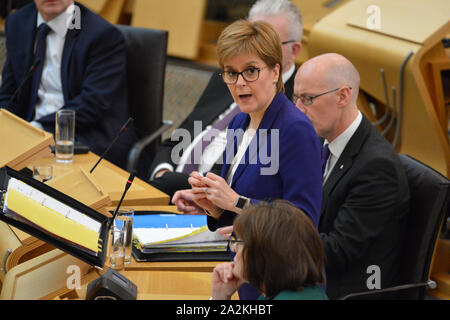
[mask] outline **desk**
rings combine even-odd
[[[128,279],[138,286],[138,291],[137,300],[208,300],[211,295],[211,283],[212,277],[211,272],[193,272],[171,271],[139,271],[126,269],[120,272]],[[88,283],[86,283],[74,292],[77,294],[68,294],[68,299],[85,299]],[[172,264],[175,268],[177,263],[165,263]]]
[[[150,268],[148,270],[136,269],[134,264],[140,265],[141,263],[134,262],[123,271],[119,272],[138,286],[138,300],[208,300],[211,295],[212,275],[212,271],[219,262],[175,262],[153,263],[142,263]],[[86,292],[88,283],[75,290],[75,294],[67,295],[67,299],[85,299]],[[238,295],[236,292],[232,297],[233,300],[238,300]]]
[[[138,300],[208,300],[211,295],[211,272],[189,272],[173,271],[169,272],[165,271],[134,271],[124,270],[122,274],[138,286]]]
[[[130,174],[124,170],[107,161],[104,158],[91,175],[93,179],[110,197],[112,201],[112,206],[117,205],[124,190],[128,178]],[[139,178],[136,177],[126,196],[122,204],[123,206],[146,205],[167,205],[169,202],[169,196],[153,187]],[[74,160],[72,164],[62,164],[56,163],[54,155],[34,161],[33,165],[41,164],[52,165],[54,177],[82,167],[88,173],[100,157],[90,152],[87,154],[79,155],[75,155]]]
[[[133,260],[122,273],[138,286],[138,299],[177,300],[207,300],[211,293],[211,272],[219,262],[137,262]],[[138,210],[148,210],[177,212],[174,206],[167,206],[169,197],[141,180],[136,178],[123,204]],[[93,173],[93,177],[104,190],[112,195],[113,205],[102,208],[101,212],[107,212],[108,209],[114,208],[114,201],[118,202],[117,194],[121,195],[129,174],[104,159]],[[51,164],[54,168],[54,177],[63,174],[81,167],[88,172],[98,159],[95,154],[89,153],[85,155],[76,155],[73,164],[68,165],[55,163],[54,155],[37,160],[32,164]],[[73,299],[84,299],[88,283],[100,275],[96,269],[91,268],[84,278],[82,288],[74,291],[67,289],[64,281],[53,284],[61,289],[31,298],[52,299],[58,297]],[[28,261],[19,261],[19,257],[15,257],[16,265],[8,264],[8,273],[14,268],[8,278],[12,278],[15,273],[19,278],[24,272],[15,272],[16,268],[27,269],[28,279],[33,279],[27,285],[24,281],[22,288],[29,286],[35,286],[39,281],[54,282],[48,279],[42,279],[42,275],[34,277],[34,273],[39,274],[38,270],[34,267],[36,259]],[[43,261],[53,273],[65,275],[65,269],[57,266],[51,267],[56,263]],[[32,237],[35,241],[42,242],[19,230],[13,229],[24,244]],[[59,250],[52,250],[47,248],[43,254],[52,258]],[[70,258],[65,254],[58,259]],[[135,193],[131,192],[135,187]],[[105,268],[109,267],[106,262]]]
[[[1,260],[5,260],[2,266],[5,272],[20,264],[50,251],[55,248],[15,228],[4,226],[9,233],[8,235],[4,232],[0,236],[0,240],[4,246],[0,245],[1,252],[0,253]],[[106,160],[103,160],[92,174],[92,177],[101,188],[111,196],[113,210],[121,197],[129,174]],[[136,177],[132,186],[128,192],[123,202],[124,206],[146,205],[147,210],[150,205],[167,205],[170,197]],[[88,172],[100,157],[92,153],[82,155],[75,155],[73,164],[56,164],[54,154],[47,157],[36,160],[32,163],[33,165],[42,164],[52,165],[54,177],[83,167]],[[98,210],[102,213],[109,214],[104,208]],[[0,277],[0,282],[3,278],[3,273]],[[10,249],[9,253],[5,250]]]

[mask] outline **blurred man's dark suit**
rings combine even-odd
[[[118,133],[120,128],[129,118],[126,76],[126,66],[125,43],[122,34],[112,25],[80,4],[74,3],[80,8],[81,16],[81,28],[69,28],[65,39],[61,67],[61,79],[64,101],[63,109],[71,109],[76,111],[76,139],[87,146],[96,154],[102,154]],[[34,49],[37,19],[37,8],[32,2],[8,17],[6,24],[7,41],[6,39],[7,58],[2,75],[2,85],[0,89],[0,107],[5,107],[7,103],[15,91],[22,82],[34,59]],[[121,167],[125,167],[128,151],[137,137],[135,127],[130,127],[111,149],[106,158]],[[29,80],[8,110],[28,121],[34,120],[34,109],[30,109],[30,96],[31,86]],[[55,133],[55,114],[52,113],[37,120],[47,132]]]

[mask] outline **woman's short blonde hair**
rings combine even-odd
[[[277,33],[268,23],[261,21],[251,22],[247,20],[238,20],[227,27],[223,30],[218,40],[217,47],[218,61],[223,70],[225,61],[234,57],[240,54],[253,54],[257,56],[269,67],[273,69],[277,64],[280,68],[279,77],[276,87],[278,92],[284,91],[284,85],[282,79],[282,51],[280,39]]]

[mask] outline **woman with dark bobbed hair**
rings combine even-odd
[[[315,227],[311,221],[299,208],[284,200],[277,200],[270,203],[262,202],[255,206],[251,206],[234,220],[234,231],[229,240],[229,248],[236,253],[233,262],[220,264],[215,267],[212,278],[212,300],[228,300],[242,284],[247,283],[258,289],[262,294],[259,299],[296,300],[328,300],[323,288],[325,283],[324,268],[325,255],[321,240]]]

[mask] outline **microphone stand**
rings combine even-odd
[[[115,138],[108,147],[102,155],[97,162],[90,171],[91,174],[103,159],[109,151],[110,149],[115,143],[122,134],[125,130],[126,131],[128,125],[133,121],[134,121],[133,118],[129,118],[126,123],[122,126],[119,132]]]
[[[29,79],[36,69],[41,62],[41,58],[37,58],[32,65],[28,71],[24,79],[21,83],[20,85],[13,94],[4,108],[4,109],[8,110],[8,109],[12,104],[18,94],[22,89],[24,85],[28,82]]]
[[[125,189],[117,206],[113,214],[112,218],[109,222],[107,226],[108,231],[110,229],[113,222],[116,217],[123,200],[127,192],[131,186],[134,180],[136,173],[135,171],[132,171],[130,175],[126,184]]]
[[[135,144],[129,153],[127,168],[128,171],[131,172],[130,176],[126,184],[125,189],[111,219],[107,225],[107,229],[110,229],[115,218],[119,210],[125,196],[127,192],[131,186],[136,175],[137,169],[138,161],[142,152],[146,146],[154,141],[158,137],[172,126],[173,122],[169,120],[163,120],[163,125],[159,129],[149,136],[142,139]]]

